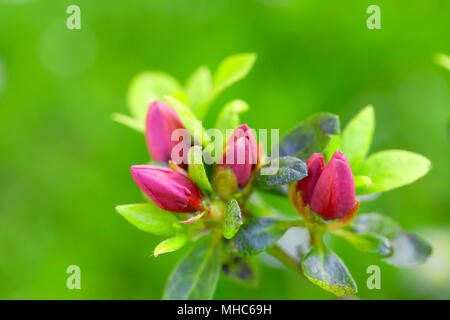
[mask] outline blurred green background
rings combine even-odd
[[[313,112],[326,111],[340,114],[343,125],[366,104],[375,105],[377,126],[371,152],[394,147],[426,155],[433,163],[432,171],[414,184],[387,193],[375,200],[361,204],[360,212],[377,211],[393,217],[408,230],[415,231],[433,244],[435,251],[430,261],[415,270],[400,270],[357,252],[345,242],[334,241],[332,247],[345,260],[359,287],[359,296],[364,299],[450,298],[450,292],[450,182],[449,149],[450,71],[434,64],[431,58],[435,52],[450,53],[450,2],[446,0],[410,1],[353,0],[344,2],[304,0],[173,0],[84,1],[0,0],[0,134],[2,143],[0,164],[0,299],[159,299],[171,268],[184,251],[153,258],[149,254],[161,239],[137,230],[115,212],[115,205],[142,201],[140,192],[130,177],[129,166],[149,160],[144,136],[111,120],[112,112],[126,113],[126,91],[132,76],[145,69],[168,71],[183,82],[196,67],[207,63],[213,70],[226,55],[243,52],[257,52],[258,60],[249,76],[226,91],[215,103],[207,118],[206,127],[211,125],[223,104],[233,98],[246,99],[252,108],[242,119],[254,128],[279,128],[282,135]],[[333,297],[289,271],[262,265],[260,286],[254,289],[242,288],[225,278],[220,278],[215,299],[328,299]],[[81,8],[82,30],[68,30],[65,25],[67,6],[77,4]],[[66,289],[66,268],[73,264],[81,266],[82,290]],[[368,290],[366,268],[373,263],[381,266],[382,290]],[[371,3],[381,6],[381,30],[368,30],[366,9]],[[292,212],[287,201],[271,200],[281,211]]]

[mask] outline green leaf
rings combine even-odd
[[[178,91],[182,91],[182,88],[176,79],[164,72],[156,71],[146,71],[141,73],[140,73],[133,78],[128,89],[127,96],[127,103],[131,113],[136,120],[144,124],[148,109],[150,103],[156,100],[161,100],[164,96],[173,94]]]
[[[194,141],[205,146],[209,145],[212,142],[209,136],[199,120],[195,116],[190,109],[181,102],[175,98],[171,96],[165,96],[164,98],[175,110],[178,114],[183,124],[188,131],[193,135]]]
[[[339,117],[336,115],[328,113],[318,113],[307,119],[285,136],[280,143],[280,156],[294,156],[306,161],[313,153],[323,153],[324,151],[332,140],[333,136],[340,133],[340,126]]]
[[[358,250],[362,252],[367,253],[373,254],[380,257],[388,257],[393,254],[393,250],[391,244],[388,239],[383,236],[377,234],[369,233],[356,233],[349,231],[345,229],[334,230],[333,233],[345,239],[349,242]]]
[[[258,217],[281,217],[284,215],[278,211],[274,208],[271,207],[264,199],[260,194],[259,192],[255,191],[249,197],[247,202],[247,206],[252,215]]]
[[[214,241],[209,236],[206,240],[202,240],[180,261],[172,272],[170,276],[163,295],[163,299],[170,300],[179,300],[212,299],[218,280],[220,269],[220,242]]]
[[[218,68],[214,76],[213,84],[213,88],[215,95],[216,95],[234,83],[246,77],[249,72],[252,68],[257,57],[255,53],[243,53],[230,56],[226,58],[220,63]]]
[[[126,115],[117,113],[113,113],[112,115],[112,119],[117,122],[129,127],[137,131],[144,133],[145,131],[145,125],[143,121],[139,121],[134,118],[131,117]]]
[[[308,168],[305,162],[295,157],[290,156],[286,156],[273,160],[262,168],[266,167],[270,167],[279,168],[275,174],[267,175],[262,175],[260,170],[258,171],[254,182],[256,186],[262,189],[270,189],[278,186],[287,184],[295,182],[302,179],[307,176]]]
[[[222,270],[225,275],[232,280],[239,284],[250,287],[256,287],[259,281],[259,271],[257,263],[253,257],[248,257],[244,258],[236,256],[232,256],[229,260],[222,264]]]
[[[389,239],[396,237],[401,230],[401,228],[399,224],[390,218],[380,214],[376,213],[367,213],[365,214],[359,214],[354,220],[351,225],[352,231],[359,233],[373,233],[378,234],[384,236]]]
[[[201,66],[190,76],[186,84],[186,90],[190,107],[199,119],[203,119],[208,109],[211,98],[212,92],[212,75],[210,69],[206,66]]]
[[[155,247],[153,255],[156,257],[161,254],[166,253],[172,252],[178,250],[184,246],[187,242],[187,238],[188,239],[186,235],[180,235],[164,240]]]
[[[331,140],[328,145],[325,149],[324,151],[326,162],[329,162],[336,151],[340,150],[340,140],[341,138],[339,134],[336,134],[331,136]]]
[[[241,211],[239,205],[235,199],[233,199],[228,202],[225,212],[225,220],[224,225],[222,231],[224,238],[229,239],[233,238],[235,234],[239,231],[239,229],[243,222],[242,223]]]
[[[208,179],[203,163],[203,154],[201,146],[194,146],[189,149],[188,157],[189,161],[188,170],[190,178],[204,191],[209,194],[212,192],[212,188]]]
[[[147,204],[133,204],[116,206],[116,210],[128,221],[139,229],[157,235],[172,235],[176,233],[174,226],[173,228],[174,223],[178,223],[178,219],[170,212],[161,209],[153,203],[149,203]]]
[[[348,269],[339,257],[330,249],[323,245],[321,248],[315,244],[302,260],[302,267],[305,275],[311,282],[328,291],[338,296],[347,296],[355,294],[357,291],[357,286]]]
[[[245,256],[254,255],[263,251],[277,242],[289,228],[282,221],[271,218],[253,218],[248,220],[240,229],[236,236],[231,240],[230,245],[233,251],[240,256]]]
[[[237,128],[240,124],[240,119],[239,115],[249,110],[249,106],[245,101],[241,100],[233,100],[226,104],[221,111],[217,119],[215,127],[220,130],[225,134],[227,129],[233,129]]]
[[[423,176],[431,169],[431,162],[426,158],[418,154],[401,150],[387,150],[373,154],[360,164],[357,174],[370,177],[372,183],[365,187],[361,187],[356,190],[357,195],[382,192],[403,186],[411,183]]]
[[[431,246],[418,236],[404,232],[400,226],[392,219],[377,213],[370,213],[357,216],[351,225],[352,230],[357,233],[373,233],[385,237],[390,241],[393,251],[393,256],[383,260],[390,264],[401,267],[412,267],[420,264],[426,261],[432,251]]]
[[[370,186],[372,183],[372,181],[370,177],[366,176],[354,176],[355,189],[356,188],[361,188]]]
[[[287,185],[280,185],[270,188],[265,188],[259,187],[259,190],[264,191],[262,192],[269,193],[275,195],[284,197],[288,197],[288,192],[289,186]]]
[[[394,251],[394,255],[384,260],[386,262],[395,266],[407,268],[414,267],[423,263],[428,259],[432,252],[432,248],[427,242],[417,235],[400,232],[398,236],[391,240],[392,246]]]
[[[349,162],[359,156],[364,159],[370,148],[375,128],[375,119],[373,106],[369,105],[362,110],[350,121],[342,132],[340,149],[346,156]]]
[[[189,104],[188,97],[186,93],[187,92],[182,91],[178,91],[171,95],[171,96],[176,99],[183,104],[187,106]]]

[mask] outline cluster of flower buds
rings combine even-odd
[[[336,151],[333,155],[330,161],[326,165],[323,155],[318,153],[313,154],[307,161],[308,171],[308,176],[295,184],[293,201],[295,206],[301,213],[306,209],[310,209],[325,219],[335,219],[342,218],[358,209],[359,202],[355,200],[355,187],[353,175],[348,160],[342,152]]]
[[[295,184],[293,200],[295,207],[301,212],[311,210],[325,219],[339,219],[356,210],[359,203],[355,199],[355,186],[352,172],[348,161],[342,152],[336,151],[327,165],[323,156],[317,153],[313,154],[307,161],[308,171],[308,176]],[[204,196],[199,188],[186,174],[164,167],[149,165],[136,165],[131,167],[132,176],[137,185],[162,209],[174,212],[193,212],[205,210],[203,203]],[[222,162],[217,165],[216,173],[227,168],[231,169],[238,188],[244,188],[249,182],[255,169],[258,165],[259,152],[255,137],[248,125],[244,124],[237,127],[227,140],[223,151]],[[149,105],[146,126],[146,139],[151,156],[156,161],[167,162],[171,160],[173,148],[179,141],[172,141],[172,134],[174,130],[184,128],[179,116],[172,108],[162,101],[155,101]]]
[[[199,187],[182,171],[178,172],[166,167],[151,165],[135,165],[130,168],[133,179],[143,192],[147,195],[162,209],[169,211],[190,213],[205,210],[203,203],[204,196]],[[152,159],[162,162],[169,162],[172,158],[172,151],[179,141],[172,141],[172,133],[176,130],[184,127],[176,111],[162,101],[155,101],[149,105],[146,124],[146,139]],[[231,169],[240,188],[245,187],[249,182],[258,161],[258,149],[255,137],[251,129],[246,125],[240,125],[228,139],[224,149],[223,162],[217,166],[217,171],[227,167]],[[188,165],[187,160],[181,165]]]

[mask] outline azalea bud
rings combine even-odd
[[[153,159],[159,161],[166,162],[170,160],[172,150],[179,141],[171,141],[172,132],[177,129],[183,129],[184,127],[176,111],[164,102],[157,100],[150,104],[149,107],[146,120],[146,139],[149,151]]]
[[[223,199],[227,201],[231,200],[234,196],[239,190],[238,182],[234,173],[232,169],[224,166],[219,166],[215,172],[213,179],[213,186],[216,193]]]
[[[323,157],[321,154],[314,154],[307,160],[308,170],[308,177],[300,181],[297,186],[297,189],[301,194],[304,205],[309,205],[312,210],[321,216],[326,219],[336,219],[344,216],[353,209],[356,204],[355,199],[355,186],[352,172],[347,159],[342,152],[336,151],[329,162],[326,166]]]
[[[232,169],[235,176],[238,182],[239,187],[244,187],[249,181],[253,169],[256,165],[258,160],[258,149],[254,135],[248,125],[244,124],[235,129],[228,139],[226,144],[225,151],[223,158],[223,166],[226,166]]]
[[[309,205],[311,200],[314,188],[321,174],[325,167],[325,161],[323,155],[318,153],[314,153],[307,161],[308,173],[307,177],[304,178],[298,182],[298,189],[301,193],[302,198],[305,205]]]
[[[199,188],[189,179],[183,174],[164,167],[149,165],[136,165],[131,167],[131,173],[134,180],[144,193],[150,197],[161,209],[174,212],[194,212],[203,210],[202,199],[202,194]]]

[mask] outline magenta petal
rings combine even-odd
[[[256,141],[256,139],[250,127],[246,124],[241,124],[243,125],[238,126],[229,137],[226,144],[227,148],[230,147],[236,143],[238,139],[242,138],[246,138],[248,140],[249,144],[250,156],[251,164],[257,164],[258,156],[258,147]]]
[[[255,137],[251,129],[245,123],[234,130],[234,131],[227,140],[225,153],[223,159],[223,165],[231,168],[235,174],[239,187],[244,187],[250,179],[253,168],[256,166],[258,159],[258,149]]]
[[[231,168],[235,175],[238,182],[239,187],[244,187],[248,182],[250,178],[252,169],[252,165],[250,162],[251,153],[250,152],[250,144],[246,138],[243,137],[238,139],[234,146],[227,149],[226,154],[224,160],[225,165]]]
[[[182,174],[167,168],[149,165],[139,165],[131,167],[131,173],[135,182],[141,189],[147,195],[162,209],[175,212],[193,212],[198,210],[202,199],[201,193],[197,186],[190,180]],[[192,207],[192,204],[196,204],[196,208]]]
[[[325,167],[325,161],[323,155],[319,153],[315,153],[307,160],[308,172],[308,176],[301,180],[299,182],[297,186],[297,190],[300,190],[304,205],[308,205],[310,204],[314,188],[321,174]]]
[[[326,166],[319,178],[314,188],[311,200],[311,209],[326,219],[335,219],[343,216],[352,209],[355,203],[355,188],[353,176],[350,166],[345,156],[342,152],[337,151]]]
[[[149,105],[146,122],[146,139],[150,154],[154,160],[166,162],[171,159],[171,151],[175,143],[171,141],[171,136],[173,131],[179,128],[184,128],[178,115],[168,104],[158,100]]]

